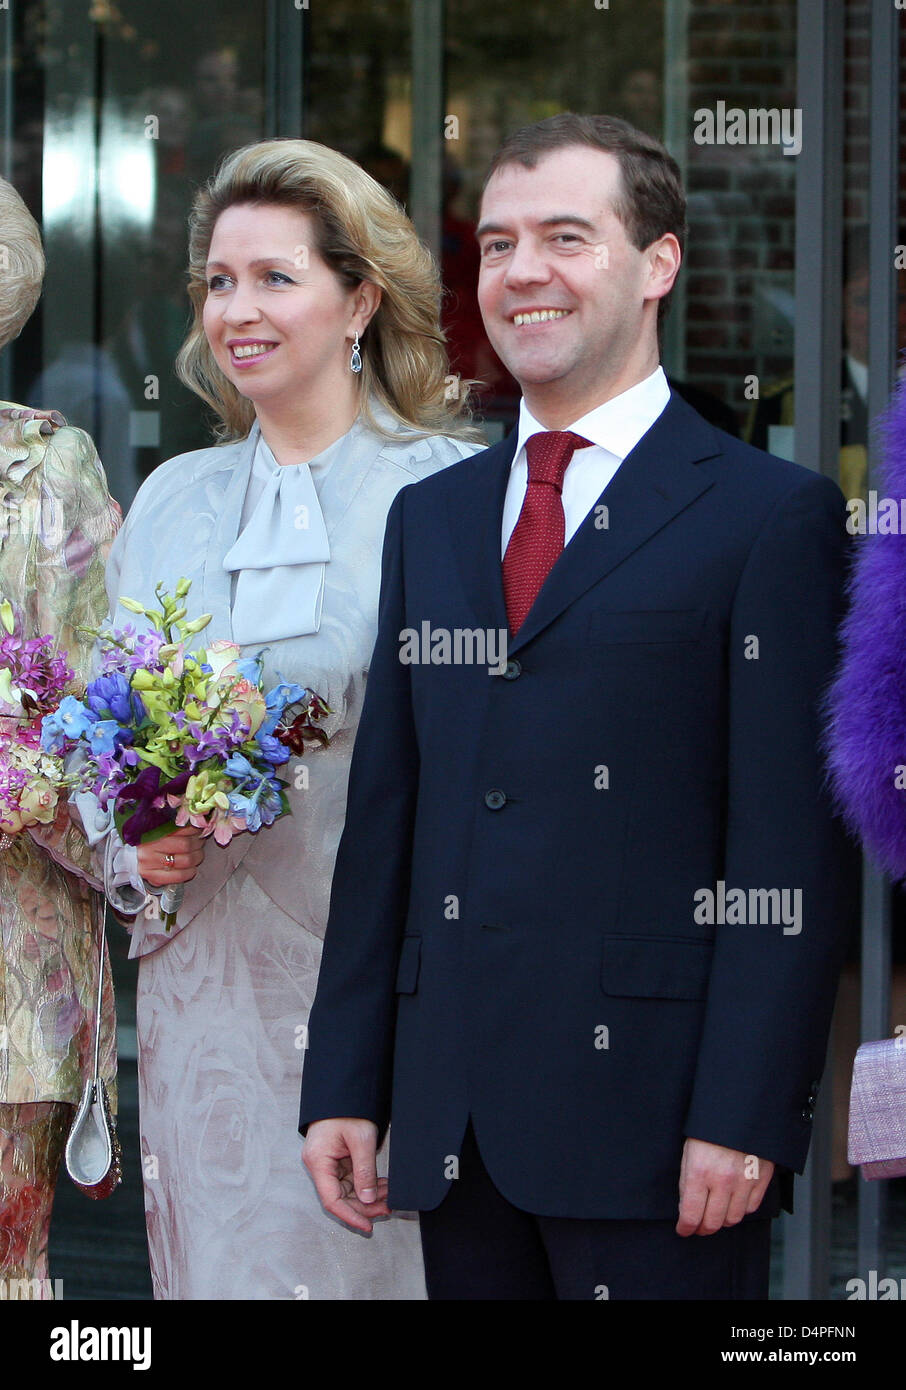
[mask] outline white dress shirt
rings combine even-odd
[[[626,457],[660,416],[670,399],[670,390],[663,368],[659,366],[649,377],[571,423],[567,428],[591,441],[591,445],[575,452],[566,469],[562,492],[565,521],[564,544],[568,543]],[[532,415],[521,399],[516,450],[512,464],[504,504],[502,522],[501,558],[505,552],[522,507],[527,486],[528,473],[525,443],[534,434],[547,431]]]

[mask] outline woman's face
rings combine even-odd
[[[348,388],[351,344],[355,332],[362,332],[371,314],[363,304],[378,292],[366,282],[352,290],[344,285],[318,253],[313,222],[306,214],[284,206],[240,204],[224,210],[215,223],[207,264],[208,291],[203,310],[203,325],[210,348],[220,368],[241,394],[266,409],[281,408],[314,391],[322,398]]]

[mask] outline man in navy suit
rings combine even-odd
[[[823,792],[817,705],[833,663],[842,584],[845,509],[838,488],[820,475],[750,448],[711,426],[668,387],[659,363],[659,320],[681,264],[686,209],[677,166],[661,144],[615,119],[562,114],[512,135],[493,161],[481,208],[479,301],[490,341],[524,391],[517,430],[501,443],[401,492],[387,520],[379,630],[355,752],[303,1083],[304,1158],[326,1210],[363,1232],[390,1207],[419,1210],[429,1298],[766,1298],[770,1225],[804,1165],[851,902],[852,859]],[[478,664],[476,633],[509,635],[505,660]],[[376,1176],[375,1153],[392,1118],[389,1188]]]

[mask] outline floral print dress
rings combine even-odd
[[[15,836],[0,859],[0,1280],[31,1281],[34,1296],[40,1297],[53,1188],[71,1116],[90,1068],[102,903],[87,844],[62,799],[54,824]],[[61,416],[0,402],[0,592],[24,618],[26,635],[54,634],[79,680],[89,677],[93,642],[81,628],[99,625],[107,612],[103,570],[120,518],[91,439],[83,431],[66,426]],[[116,1070],[114,1002],[107,958],[101,1025],[100,1071],[112,1088]]]

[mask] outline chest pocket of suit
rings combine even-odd
[[[704,623],[705,610],[656,610],[596,611],[589,615],[587,637],[593,643],[653,644],[658,643],[693,643],[699,640]]]
[[[705,998],[714,944],[708,940],[612,935],[604,938],[600,983],[604,994],[620,997],[641,997],[695,1000]]]
[[[416,992],[420,967],[421,935],[414,934],[404,936],[400,955],[395,988],[396,993],[410,994]]]

